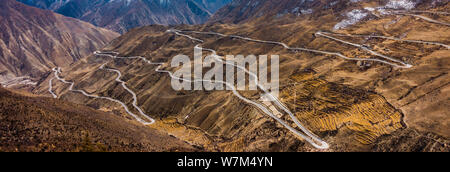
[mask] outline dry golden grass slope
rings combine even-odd
[[[449,74],[450,50],[442,46],[374,38],[369,39],[341,36],[334,36],[340,39],[359,44],[365,44],[375,51],[413,65],[413,68],[396,68],[386,64],[349,61],[335,56],[301,51],[297,52],[289,51],[278,45],[258,43],[223,37],[190,33],[191,36],[205,40],[203,47],[215,49],[221,55],[236,54],[275,54],[280,55],[280,81],[281,91],[280,98],[305,126],[332,145],[327,151],[449,151]],[[175,91],[171,88],[169,75],[155,72],[156,66],[146,64],[138,60],[128,59],[114,60],[104,57],[89,56],[69,67],[63,68],[63,78],[76,82],[75,87],[96,94],[116,98],[131,104],[132,96],[116,82],[114,73],[97,69],[104,63],[108,62],[107,66],[122,71],[124,80],[131,89],[137,93],[139,106],[163,124],[164,131],[180,136],[208,150],[235,151],[318,151],[275,121],[233,95],[230,91]],[[345,19],[344,13],[357,9],[380,5],[363,2],[355,5],[340,4],[338,8],[329,8],[310,14],[295,15],[287,13],[281,16],[257,18],[243,24],[212,24],[196,26],[179,26],[174,28],[182,30],[211,31],[244,36],[262,40],[281,41],[292,47],[300,47],[340,53],[350,57],[369,58],[379,58],[359,48],[326,38],[313,35],[318,31],[327,31],[345,34],[378,35],[398,37],[402,39],[439,42],[450,45],[450,27],[440,24],[432,23],[416,17],[405,15],[382,15],[368,14],[367,18],[339,30],[333,30],[335,25]],[[120,56],[134,56],[139,55],[156,62],[169,62],[177,54],[193,55],[193,47],[198,44],[189,39],[165,32],[169,28],[161,26],[149,26],[135,29],[113,41],[105,50],[120,52]],[[114,110],[114,104],[90,99],[78,94],[66,91],[69,85],[57,82],[54,90],[63,100],[90,105],[105,110]],[[415,10],[446,11],[450,8],[449,4],[433,5],[420,4]],[[48,97],[48,81],[54,76],[50,75],[43,79],[34,92]],[[260,98],[260,93],[253,91],[242,91],[243,96],[256,101]],[[422,14],[436,20],[446,22],[450,21],[449,15],[438,15]],[[167,125],[168,121],[173,121],[172,125]],[[292,123],[288,118],[282,118]]]
[[[164,133],[133,122],[111,113],[106,113],[84,106],[52,99],[33,96],[31,97],[16,93],[0,88],[0,151],[5,152],[26,152],[31,151],[35,152],[40,151],[50,152],[107,151],[116,151],[120,152],[127,151],[139,152],[158,151],[196,151],[197,149],[184,142],[179,140]]]

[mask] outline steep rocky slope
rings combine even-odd
[[[267,0],[263,1],[255,0],[234,0],[233,2],[225,6],[221,9],[217,11],[209,21],[211,23],[219,22],[220,23],[239,23],[249,21],[253,19],[264,17],[272,17],[286,14],[291,13],[296,15],[307,14],[311,14],[315,10],[321,9],[326,4],[334,1],[332,0],[322,0],[318,1],[310,0],[280,0],[282,1],[274,0]],[[345,1],[335,1],[341,3],[345,3]]]
[[[408,9],[417,6],[434,6],[449,3],[444,0],[380,0],[376,1],[366,0],[346,0],[348,1],[340,0],[266,0],[262,1],[258,0],[235,0],[231,3],[230,3],[219,10],[214,14],[208,22],[211,23],[243,23],[254,20],[264,20],[283,17],[281,16],[290,15],[300,17],[316,17],[329,15],[329,13],[333,14],[336,17],[346,17],[345,11],[351,9],[357,9],[357,7],[364,7],[369,6],[373,7],[380,6],[384,6],[390,9]]]
[[[17,83],[12,81],[18,80],[20,83],[24,78],[29,79],[40,77],[44,73],[50,70],[55,66],[66,66],[90,53],[102,47],[118,35],[117,33],[104,29],[96,27],[88,23],[36,8],[27,6],[13,0],[7,0],[0,2],[0,82],[5,85]]]
[[[284,42],[287,46],[301,48],[288,50],[281,44],[255,42],[239,38],[189,32],[182,33],[203,40],[202,46],[216,50],[221,55],[276,54],[280,56],[280,99],[300,122],[330,145],[326,151],[448,151],[449,125],[448,103],[449,94],[448,83],[450,31],[446,23],[450,21],[448,14],[449,4],[436,1],[425,1],[410,8],[404,4],[393,8],[391,2],[368,3],[364,1],[352,2],[352,6],[339,0],[340,8],[330,8],[300,16],[287,13],[280,16],[254,20],[238,25],[217,23],[198,26],[179,26],[174,29],[208,32],[212,31],[230,35],[238,35],[261,40]],[[156,72],[157,66],[135,58],[112,59],[108,57],[92,55],[67,68],[62,68],[62,77],[75,83],[75,88],[85,90],[89,93],[116,98],[128,103],[131,108],[132,96],[115,81],[116,74],[98,68],[103,65],[122,71],[122,78],[137,95],[139,106],[159,122],[153,126],[209,150],[234,151],[319,151],[275,120],[236,96],[230,91],[176,91],[170,86],[171,79],[168,74]],[[118,51],[120,56],[142,56],[154,62],[164,62],[163,69],[173,71],[168,65],[174,56],[180,54],[193,55],[194,48],[199,42],[167,31],[170,27],[160,26],[150,26],[134,29],[114,41],[103,51]],[[70,84],[54,83],[54,91],[64,100],[84,104],[97,104],[101,110],[114,108],[110,103],[97,101],[67,90]],[[261,100],[261,91],[238,91],[246,98],[257,101]],[[47,90],[51,74],[34,91],[39,94],[50,95]],[[294,122],[284,113],[280,117],[294,127]],[[360,59],[349,60],[342,57]],[[379,61],[367,61],[375,58]]]
[[[166,134],[125,119],[115,114],[98,111],[88,107],[46,98],[36,97],[36,95],[24,95],[16,93],[0,88],[0,151],[48,151],[53,152],[70,151],[136,151],[193,151],[197,150],[188,144]]]
[[[217,10],[226,4],[230,2],[230,0],[178,0],[174,1],[168,0],[163,0],[159,1],[153,0],[113,0],[65,0],[67,1],[52,0],[43,2],[34,0],[18,0],[29,5],[35,6],[40,8],[49,9],[66,16],[77,18],[91,23],[95,25],[123,33],[132,28],[148,25],[155,24],[171,25],[178,24],[199,24],[204,22]]]
[[[232,0],[194,0],[194,2],[195,2],[201,6],[203,6],[212,14],[213,14],[218,10],[224,6],[232,2]]]

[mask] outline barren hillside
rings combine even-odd
[[[14,0],[4,0],[0,5],[0,84],[7,86],[19,83],[32,84],[46,72],[51,70],[52,67],[59,66],[66,66],[102,47],[110,41],[120,35],[108,30],[96,27],[88,23],[71,18],[66,17],[49,11],[27,6]]]
[[[397,4],[392,1],[381,1],[373,4],[363,0],[350,3],[339,2],[328,8],[299,15],[288,13],[269,18],[258,18],[238,25],[214,23],[197,26],[179,26],[172,28],[161,26],[151,26],[134,29],[115,40],[99,54],[89,56],[72,66],[62,69],[60,76],[74,83],[74,87],[95,95],[99,95],[120,100],[132,107],[134,97],[118,82],[113,82],[118,75],[101,67],[122,71],[121,79],[137,96],[137,105],[157,121],[154,128],[163,130],[209,150],[232,151],[448,151],[449,125],[449,65],[450,51],[449,4],[441,1],[425,1],[413,4],[413,8],[404,3]],[[231,91],[175,91],[171,86],[171,76],[161,71],[176,71],[168,65],[178,53],[192,56],[196,45],[215,50],[218,55],[276,54],[280,56],[280,92],[279,101],[286,106],[286,110],[272,102],[263,102],[262,91],[237,91],[242,97]],[[99,101],[69,90],[70,84],[62,82],[52,82],[54,92],[63,100],[84,104],[92,104]],[[285,125],[301,130],[296,120],[329,145],[329,149],[319,149]],[[50,96],[48,89],[49,81],[55,76],[49,75],[34,91],[39,94]],[[111,101],[97,104],[99,109],[112,109]],[[263,111],[269,108],[276,118]],[[204,56],[212,52],[204,48]],[[132,58],[140,55],[146,59]],[[259,106],[248,102],[256,102]]]
[[[113,113],[108,113],[96,110],[89,107],[64,102],[52,99],[14,93],[0,87],[0,151],[14,152],[17,151],[57,152],[100,151],[135,151],[140,152],[159,151],[195,151],[196,149],[186,143],[166,134],[147,127],[119,116]]]

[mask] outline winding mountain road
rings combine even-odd
[[[450,45],[445,44],[437,42],[424,41],[418,40],[406,40],[394,37],[381,36],[373,35],[351,35],[335,33],[321,31],[320,33],[323,34],[339,36],[344,37],[357,37],[374,38],[379,38],[391,40],[406,42],[414,43],[427,44],[435,45],[444,47],[448,49],[450,49]]]
[[[287,124],[284,120],[278,117],[270,110],[265,106],[257,102],[244,97],[236,89],[233,84],[222,81],[202,80],[204,79],[195,80],[180,78],[175,76],[171,71],[163,70],[161,69],[165,63],[155,63],[141,56],[125,57],[119,57],[117,52],[104,52],[98,51],[94,52],[94,55],[99,56],[104,56],[116,59],[139,59],[150,65],[157,65],[155,71],[159,73],[167,73],[171,78],[188,82],[207,82],[224,84],[231,89],[234,95],[245,102],[254,106],[264,113],[278,122],[296,135],[302,138],[316,148],[321,149],[328,149],[329,147],[328,143],[327,143],[304,127],[291,111],[276,97],[269,92],[265,87],[259,84],[259,80],[257,75],[251,72],[244,67],[223,60],[223,57],[219,56],[215,50],[200,47],[200,44],[196,44],[195,48],[211,52],[216,61],[221,62],[226,65],[232,65],[246,72],[256,84],[272,101],[275,105],[289,115],[289,116],[300,130],[300,131]],[[279,45],[289,50],[298,51],[304,51],[329,55],[334,55],[347,60],[366,61],[372,61],[379,62],[401,68],[410,68],[413,66],[396,59],[382,55],[373,51],[362,45],[349,42],[332,37],[332,33],[322,32],[317,32],[316,35],[321,36],[346,44],[360,48],[374,55],[384,58],[387,60],[362,58],[353,58],[345,56],[340,53],[297,47],[290,47],[281,42],[260,40],[234,35],[229,35],[213,32],[183,31],[171,29],[166,32],[189,38],[191,41],[203,43],[205,41],[183,33],[191,33],[213,35],[224,37],[228,37],[261,43]],[[103,69],[117,73],[116,81],[120,83],[124,89],[133,95],[133,107],[137,109],[141,115],[145,117],[149,122],[144,120],[129,110],[126,104],[118,100],[109,97],[105,97],[89,94],[82,90],[73,90],[74,83],[65,80],[58,75],[62,72],[60,68],[54,68],[55,78],[66,84],[70,84],[69,91],[78,92],[88,97],[102,99],[106,99],[121,104],[127,113],[134,117],[138,121],[146,125],[154,124],[155,120],[146,115],[143,111],[137,104],[137,95],[131,89],[126,86],[126,82],[120,79],[122,77],[122,73],[118,70],[105,68],[106,63],[99,67],[99,69]],[[448,48],[448,45],[433,42],[406,40],[402,40],[397,38],[380,36],[370,36],[372,37],[376,37],[401,41],[431,44],[443,46]],[[49,82],[49,91],[55,99],[58,97],[52,90],[53,89],[52,84],[54,77]]]
[[[53,97],[54,99],[55,97],[55,99],[59,97],[53,92],[53,80],[56,78],[53,78],[49,80],[49,89],[48,90]]]
[[[246,102],[255,106],[263,112],[277,121],[288,129],[295,134],[299,136],[307,141],[315,147],[319,149],[326,149],[330,146],[324,141],[311,132],[305,127],[301,124],[295,116],[278,98],[274,96],[263,86],[259,84],[259,80],[257,75],[251,72],[244,67],[222,60],[224,57],[218,56],[216,51],[212,49],[201,48],[199,44],[194,48],[205,50],[211,52],[216,61],[222,62],[224,64],[234,66],[246,72],[255,83],[258,87],[260,89],[272,100],[274,100],[274,103],[285,112],[287,113],[294,122],[301,130],[304,134],[293,128],[289,125],[279,118],[264,106],[256,102],[250,100],[240,95],[232,84],[226,82],[220,81],[219,83],[225,84],[232,89],[234,94],[238,97]],[[192,36],[180,33],[180,31],[176,30],[168,30],[168,32],[174,33],[180,36],[184,36],[195,41],[203,43],[203,40],[197,41],[201,39],[196,38],[192,39]],[[287,45],[283,43],[279,43],[271,41],[267,41],[257,40],[252,39],[243,37],[239,37],[239,38],[252,41],[259,42],[275,44],[279,44],[287,48]],[[172,76],[171,72],[163,71],[170,74],[172,78],[180,79]],[[219,35],[223,35],[225,34],[213,33]]]
[[[396,10],[392,12],[408,13],[426,13],[435,14],[446,15],[450,15],[450,13],[448,12],[437,11],[433,11],[417,10]]]
[[[245,68],[234,64],[223,61],[222,57],[218,56],[215,50],[209,49],[201,48],[199,44],[194,47],[196,48],[212,52],[212,53],[215,58],[215,60],[223,62],[224,64],[231,65],[235,66],[243,70],[251,76],[259,88],[264,91],[267,95],[271,96],[271,99],[275,100],[276,105],[285,111],[293,120],[296,124],[303,132],[303,133],[295,129],[288,124],[283,120],[279,118],[268,109],[264,106],[254,101],[248,99],[242,96],[236,89],[233,84],[222,81],[203,80],[203,79],[198,80],[194,80],[181,78],[174,76],[172,72],[165,70],[161,70],[164,64],[165,63],[154,63],[150,61],[143,57],[138,56],[130,57],[119,57],[117,52],[101,52],[97,51],[93,53],[98,56],[104,56],[109,57],[115,59],[140,59],[149,64],[154,65],[158,65],[155,71],[161,73],[167,73],[171,78],[188,82],[202,82],[219,83],[224,84],[232,90],[233,94],[243,101],[256,107],[264,113],[274,119],[289,130],[302,138],[318,149],[325,149],[330,148],[328,144],[312,133],[305,127],[300,123],[293,113],[289,111],[289,109],[284,106],[278,98],[272,95],[269,91],[259,84],[257,75],[249,71]],[[177,32],[173,32],[172,30],[168,30],[168,32],[174,33],[180,36],[186,37],[194,41],[203,43],[205,41],[193,37],[189,35],[184,34]]]
[[[320,36],[346,44],[357,47],[374,55],[391,61],[401,64],[401,66],[387,61],[384,62],[391,65],[402,68],[410,68],[413,66],[404,62],[391,57],[389,57],[385,55],[383,55],[371,50],[365,46],[360,44],[353,43],[336,38],[326,34],[326,32],[320,32],[320,31],[315,33],[316,36]]]
[[[394,12],[395,14],[402,15],[410,16],[420,18],[424,20],[432,23],[439,24],[447,26],[450,26],[450,23],[443,22],[432,19],[421,15],[415,14],[406,13],[402,12]]]
[[[279,118],[275,115],[268,109],[264,106],[254,101],[248,99],[242,96],[237,90],[234,86],[234,85],[227,82],[222,81],[202,80],[204,79],[197,80],[193,80],[177,77],[170,71],[165,70],[161,70],[163,64],[161,63],[154,63],[142,57],[135,57],[136,60],[136,58],[144,60],[146,63],[154,65],[156,64],[158,65],[155,71],[161,73],[167,73],[171,78],[184,81],[193,83],[196,82],[202,82],[219,83],[224,84],[232,90],[233,94],[243,101],[256,107],[264,113],[271,117],[287,128],[287,129],[304,139],[315,147],[319,149],[325,149],[329,148],[329,145],[325,142],[316,137],[318,136],[313,135],[309,132],[307,132],[315,138],[312,138],[312,139],[307,136],[306,136],[301,132],[295,129],[288,124],[286,122]],[[102,56],[106,56],[111,57],[115,59],[123,58],[127,58],[125,57],[119,57],[108,54],[112,52],[106,52],[104,53],[100,52],[96,52],[96,55]],[[254,79],[256,75],[253,74],[252,76]],[[196,47],[199,48],[198,44]],[[217,57],[216,54],[215,57]],[[194,40],[196,39],[191,39]]]
[[[61,73],[61,69],[59,68],[54,68],[53,70],[56,79],[66,84],[70,84],[69,91],[76,92],[80,93],[87,97],[99,99],[105,99],[110,101],[115,102],[119,104],[124,108],[126,112],[136,120],[144,125],[150,125],[154,123],[156,121],[142,112],[142,110],[138,109],[141,114],[143,114],[144,118],[151,122],[146,122],[148,121],[144,120],[137,115],[130,111],[128,107],[124,102],[108,97],[99,96],[90,94],[82,90],[77,90],[73,89],[73,88],[75,84],[74,82],[70,82],[65,80],[58,75]],[[52,88],[49,88],[49,90],[55,98],[57,98],[56,94],[53,93]],[[105,64],[104,64],[100,67],[103,68]],[[120,71],[119,73],[119,77],[121,77]],[[120,80],[121,79],[116,79],[116,81]],[[52,81],[52,80],[53,79],[49,80]],[[133,105],[135,105],[134,102]]]
[[[137,104],[138,104],[137,97],[136,93],[126,86],[126,82],[120,79],[122,77],[122,73],[118,70],[114,69],[107,69],[105,67],[106,63],[99,68],[100,69],[105,69],[109,71],[111,71],[117,73],[118,75],[116,79],[117,82],[121,83],[122,87],[129,92],[133,96],[133,100],[132,104],[135,109],[137,109],[142,116],[146,117],[147,120],[151,121],[151,122],[147,124],[152,124],[156,121],[155,120],[145,113]]]
[[[317,53],[321,54],[337,56],[342,58],[346,60],[359,61],[371,61],[378,62],[390,65],[395,67],[402,68],[410,68],[413,66],[405,63],[395,59],[380,54],[372,51],[361,45],[357,44],[350,43],[345,41],[342,42],[348,44],[358,47],[361,47],[367,51],[377,56],[396,62],[402,64],[400,65],[391,62],[379,59],[369,58],[358,58],[348,57],[340,53],[336,52],[332,52],[312,49],[299,47],[290,47],[284,43],[280,42],[272,41],[259,40],[240,36],[234,35],[228,35],[214,32],[210,32],[188,31],[183,31],[172,29],[168,31],[170,32],[174,32],[181,36],[184,36],[183,32],[186,33],[207,34],[205,35],[215,35],[223,37],[227,37],[240,39],[249,41],[254,42],[270,44],[279,45],[289,50],[296,51],[303,51]]]
[[[214,57],[215,57],[216,61],[222,62],[224,64],[234,66],[246,72],[255,83],[259,89],[261,89],[265,94],[267,96],[280,108],[289,115],[289,116],[294,122],[306,135],[306,136],[302,134],[288,125],[283,120],[279,118],[272,112],[268,113],[264,110],[261,108],[265,108],[265,107],[255,102],[251,103],[252,104],[256,106],[268,115],[279,122],[284,126],[293,132],[306,140],[315,147],[319,149],[326,149],[330,146],[329,145],[307,129],[307,128],[303,126],[297,118],[280,100],[268,91],[265,87],[260,84],[257,75],[249,71],[244,67],[231,63],[222,60],[223,58],[217,54],[215,50],[202,48],[204,49],[202,50],[206,50],[212,52]],[[197,44],[196,48],[201,48]],[[242,99],[241,96],[237,96]],[[248,101],[245,102],[249,103]]]
[[[220,33],[212,32],[184,31],[173,29],[166,31],[177,34],[177,35],[186,37],[194,41],[197,41],[203,43],[204,41],[182,33],[190,33],[211,35],[215,35],[223,37],[228,37],[240,39],[255,42],[262,43],[279,45],[287,49],[292,50],[299,50],[338,56],[348,60],[369,61],[374,61],[379,62],[401,68],[410,68],[413,66],[397,59],[383,55],[371,50],[363,45],[353,43],[338,39],[331,36],[327,35],[327,32],[317,32],[316,35],[325,37],[339,42],[357,47],[362,49],[374,55],[385,59],[390,61],[378,59],[374,59],[352,58],[344,56],[340,53],[332,52],[303,48],[292,48],[281,42],[260,40],[234,35],[228,35]],[[327,149],[324,147],[328,147],[327,143],[323,141],[312,133],[301,124],[292,112],[276,97],[270,94],[268,90],[258,83],[258,77],[253,73],[249,71],[244,67],[238,66],[234,64],[225,62],[222,57],[218,56],[216,51],[211,49],[203,48],[203,50],[210,51],[216,59],[216,60],[228,65],[232,65],[237,67],[243,70],[250,75],[251,78],[255,81],[256,85],[270,97],[276,105],[289,115],[295,123],[309,138],[304,135],[292,130],[290,126],[289,127],[272,113],[266,113],[269,111],[263,105],[262,107],[258,106],[256,102],[250,103],[254,105],[260,109],[271,117],[278,121],[282,124],[287,128],[293,132],[304,138],[314,146],[320,149]],[[377,37],[399,41],[422,43],[431,44],[442,46],[448,48],[448,45],[443,44],[434,42],[418,41],[410,40],[404,40],[396,38],[380,36],[374,36]],[[195,48],[201,48],[197,44]],[[322,145],[314,144],[316,143],[320,143]]]

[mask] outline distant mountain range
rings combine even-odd
[[[154,24],[170,25],[183,24],[200,24],[206,22],[213,14],[217,10],[232,0],[42,0],[17,0],[29,5],[54,11],[63,15],[83,20],[91,23],[97,26],[103,27],[121,33],[125,32],[132,28]]]
[[[100,48],[120,34],[108,30],[93,26],[92,24],[67,17],[48,11],[28,6],[13,0],[3,0],[0,4],[0,82],[8,81],[20,76],[30,76],[34,78],[41,77],[43,73],[49,71],[52,67],[69,65],[71,63],[87,55]]]
[[[307,15],[307,16],[318,17],[328,15],[332,15],[335,17],[341,17],[343,13],[347,10],[364,6],[364,4],[386,4],[385,8],[392,9],[410,9],[416,6],[430,6],[435,7],[449,2],[448,1],[442,0],[381,0],[377,1],[361,0],[262,0],[234,0],[216,12],[207,23],[235,23],[235,24],[255,21],[256,19],[269,20],[282,17],[288,15],[300,17]],[[330,9],[332,13],[328,13]]]

